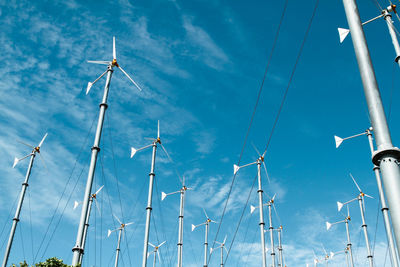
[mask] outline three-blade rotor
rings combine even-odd
[[[88,94],[92,86],[105,75],[108,71],[112,71],[113,68],[116,67],[134,84],[136,88],[140,91],[142,90],[140,86],[135,82],[117,62],[116,50],[115,39],[115,35],[113,38],[113,57],[112,61],[94,61],[90,60],[86,62],[94,64],[107,65],[108,69],[103,73],[95,80],[92,82],[88,82],[88,85],[86,90],[86,94]]]
[[[18,141],[18,142],[27,146],[31,148],[32,150],[32,152],[25,156],[21,158],[19,158],[15,157],[14,159],[13,166],[11,167],[15,168],[16,165],[21,161],[28,157],[37,153],[40,155],[40,149],[44,142],[48,134],[47,132],[36,147],[25,143],[20,141]],[[45,161],[42,158],[43,162]]]

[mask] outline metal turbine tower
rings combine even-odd
[[[350,174],[351,177],[359,192],[358,197],[344,203],[338,202],[337,203],[338,207],[338,211],[340,211],[343,206],[348,204],[356,200],[358,200],[361,215],[362,223],[362,227],[364,234],[366,244],[367,252],[367,256],[369,263],[369,267],[373,267],[373,257],[370,246],[367,229],[367,225],[365,219],[365,206],[364,197],[374,198],[364,193],[359,186],[352,175]]]
[[[177,244],[178,248],[178,258],[177,265],[178,267],[182,267],[182,263],[183,245],[183,226],[184,212],[185,194],[187,190],[191,190],[193,188],[190,188],[186,187],[185,182],[185,177],[183,177],[182,184],[182,188],[178,191],[170,193],[166,193],[162,192],[161,200],[163,201],[168,195],[178,194],[179,192],[180,196],[180,207],[178,221],[179,219],[179,223],[178,242]]]
[[[221,243],[217,241],[214,241],[219,244],[220,244],[220,246],[213,249],[214,248],[210,248],[210,256],[213,252],[214,251],[219,248],[221,249],[220,256],[220,266],[223,267],[224,265],[224,248],[227,253],[228,253],[228,251],[225,246],[225,244],[227,236],[225,236],[224,241]]]
[[[154,253],[153,263],[153,267],[157,266],[156,265],[156,257],[158,256],[160,262],[161,264],[161,260],[158,250],[165,242],[166,244],[166,241],[163,242],[157,246],[156,246],[149,242],[149,245],[153,247],[154,247],[154,251],[153,252],[149,252],[147,255],[148,258],[151,254],[152,253]]]
[[[90,63],[105,65],[107,65],[107,70],[92,82],[89,82],[87,87],[86,94],[88,94],[92,86],[106,74],[107,74],[103,97],[100,107],[99,115],[94,143],[91,149],[91,158],[87,181],[86,185],[81,214],[80,221],[77,234],[76,243],[72,250],[73,252],[72,266],[77,266],[82,259],[84,252],[84,246],[85,224],[89,220],[90,214],[89,205],[93,181],[97,161],[97,157],[100,150],[99,146],[100,142],[101,136],[105,113],[108,106],[107,102],[111,78],[115,67],[121,70],[140,91],[141,89],[135,82],[122,68],[117,62],[116,56],[115,37],[113,37],[113,57],[112,61],[87,61]]]
[[[98,195],[103,188],[105,186],[103,185],[93,194],[91,194],[89,201],[88,212],[89,210],[88,215],[85,224],[84,233],[82,243],[82,247],[85,247],[86,240],[88,227],[89,227],[89,221],[90,217],[89,215],[91,211],[92,203],[93,205],[93,199],[96,203],[96,208],[98,209],[99,213],[101,213],[99,208],[98,206],[97,197],[97,193]],[[75,201],[73,209],[75,210],[79,205],[80,204],[82,204],[82,202]],[[82,263],[83,253],[80,257],[79,262],[81,265]]]
[[[341,223],[345,223],[346,228],[347,244],[347,248],[349,252],[351,267],[354,267],[354,263],[352,251],[352,244],[350,238],[349,228],[348,224],[351,219],[348,206],[347,207],[347,215],[344,220],[333,223],[326,222],[326,227],[328,231],[333,225]],[[338,204],[338,209],[339,207],[339,202]],[[339,211],[341,209],[340,207]]]
[[[211,222],[215,223],[219,223],[218,222],[211,220],[208,216],[205,210],[203,208],[204,213],[206,217],[206,221],[205,222],[198,225],[193,225],[192,223],[192,231],[196,230],[194,229],[202,225],[205,225],[205,233],[204,250],[204,262],[203,267],[207,267],[208,265],[208,246],[208,242],[209,226]]]
[[[40,156],[40,149],[44,141],[47,136],[47,132],[38,145],[35,147],[31,145],[22,143],[32,149],[31,153],[19,159],[15,157],[13,165],[13,168],[21,161],[26,158],[30,157],[30,160],[26,174],[24,182],[22,184],[22,188],[20,193],[18,205],[13,219],[13,223],[11,228],[9,237],[4,257],[2,267],[6,267],[11,249],[15,233],[16,228],[19,221],[19,218],[23,203],[25,195],[26,190],[29,184],[28,183],[31,171],[34,161],[37,152]]]
[[[391,225],[390,223],[389,210],[387,206],[386,201],[383,190],[382,182],[380,174],[379,167],[374,164],[373,168],[375,175],[377,183],[380,199],[381,205],[381,209],[383,217],[385,228],[387,238],[389,246],[390,257],[391,261],[393,267],[399,267],[397,256]],[[373,129],[371,127],[362,133],[348,137],[342,138],[335,136],[336,148],[338,148],[342,143],[345,140],[364,135],[367,135],[370,147],[371,155],[374,155],[375,150],[373,140],[372,133]]]
[[[387,200],[390,211],[393,224],[393,228],[397,244],[397,250],[399,253],[400,245],[400,167],[398,165],[398,160],[400,157],[400,150],[393,146],[379,90],[363,30],[356,2],[355,0],[343,0],[346,15],[351,33],[354,48],[363,84],[368,107],[370,120],[375,133],[377,149],[372,158],[373,163],[380,167]]]
[[[168,154],[161,142],[160,135],[160,125],[158,120],[157,131],[157,138],[152,140],[153,143],[138,149],[131,147],[131,158],[139,151],[143,150],[150,147],[153,147],[152,154],[151,169],[149,175],[150,179],[149,181],[148,198],[146,210],[146,221],[144,241],[144,245],[142,263],[142,267],[146,267],[147,265],[148,247],[149,241],[150,223],[152,207],[152,202],[153,188],[155,173],[155,163],[156,157],[157,145],[158,143],[167,155]]]
[[[133,222],[127,223],[126,224],[122,223],[120,219],[116,216],[114,214],[114,216],[120,224],[120,227],[116,229],[112,230],[108,230],[108,235],[107,233],[108,238],[110,236],[112,232],[117,231],[119,231],[118,236],[118,241],[116,250],[116,254],[114,267],[117,267],[118,265],[119,256],[120,250],[120,244],[123,230],[125,233],[125,227],[129,225],[133,224]]]
[[[237,173],[239,169],[252,165],[256,164],[257,166],[258,189],[259,203],[258,207],[260,215],[259,221],[260,231],[261,241],[262,257],[262,261],[263,267],[267,267],[266,258],[266,250],[265,241],[264,228],[265,226],[263,208],[263,197],[262,195],[263,193],[261,177],[261,164],[265,165],[264,166],[265,171],[266,171],[266,167],[264,161],[265,151],[263,155],[262,156],[257,150],[258,155],[259,153],[259,158],[254,162],[240,166],[236,165],[236,164],[233,166],[234,170],[234,174],[236,174]],[[273,267],[275,267],[275,262],[273,262]],[[271,256],[272,254],[274,252],[271,252]]]
[[[389,13],[393,12],[398,18],[400,22],[400,18],[397,13],[396,6],[397,5],[393,5],[391,1],[389,0],[390,4],[386,9],[382,10],[381,15],[378,16],[363,23],[361,24],[364,25],[371,22],[383,17],[385,20],[387,24],[389,33],[390,34],[396,55],[395,61],[400,67],[400,61],[399,63],[400,55],[400,48],[392,18],[391,14]],[[340,40],[341,44],[350,32],[350,29],[338,28]]]
[[[278,248],[279,258],[279,262],[278,266],[281,267],[285,266],[284,265],[283,255],[282,240],[281,241],[282,237],[282,233],[283,229],[282,224],[278,229],[277,227],[278,235]]]

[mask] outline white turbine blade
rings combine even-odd
[[[274,202],[275,196],[276,198],[276,193],[275,193],[271,200],[271,202]]]
[[[16,156],[14,159],[13,166],[11,167],[16,168],[14,167],[18,164],[19,160]]]
[[[156,246],[149,242],[148,243],[149,245],[155,248]]]
[[[148,252],[147,255],[147,259],[149,257],[152,252]]]
[[[116,49],[115,40],[115,36],[113,36],[113,59],[116,59]]]
[[[218,224],[219,222],[213,220],[209,220],[212,222]]]
[[[224,245],[223,247],[228,254],[228,251],[226,247]],[[285,265],[284,264],[284,266],[285,266]]]
[[[22,141],[18,140],[15,140],[18,142],[33,149],[35,148],[35,147]]]
[[[331,228],[332,224],[328,222],[326,222],[326,229],[329,230]]]
[[[118,66],[118,67],[128,78],[136,87],[139,91],[143,91],[142,90],[136,82],[125,72],[121,66]]]
[[[128,222],[130,223],[126,223],[125,226],[125,227],[134,223],[135,222]]]
[[[74,201],[74,203],[73,210],[74,210],[79,206],[79,202],[78,201]]]
[[[364,194],[364,196],[369,198],[373,199],[375,198],[367,194]]]
[[[95,193],[96,195],[103,189],[104,185],[100,187]]]
[[[159,248],[167,242],[165,241],[162,242],[162,243],[158,245]]]
[[[362,191],[358,184],[350,172],[350,176],[358,189],[361,194]]]
[[[351,31],[348,29],[342,28],[338,28],[339,37],[340,39],[340,43],[342,43],[345,39],[349,33]]]
[[[87,90],[86,91],[86,95],[88,94],[92,86],[93,85],[105,75],[108,71],[107,69],[106,71],[102,73],[99,77],[92,82],[88,82]]]
[[[158,257],[160,264],[162,262],[160,256],[160,252],[159,254],[157,250],[156,254],[157,252],[157,257]]]
[[[267,179],[269,184],[271,184],[271,181],[267,170],[265,162],[263,160],[262,164],[263,163],[264,170],[266,174]]]
[[[157,132],[157,137],[160,138],[160,123],[158,119]]]
[[[191,227],[191,228],[193,232],[196,227],[193,223]]]
[[[338,211],[340,211],[342,208],[344,204],[338,201],[337,202]]]
[[[250,213],[252,214],[256,208],[255,206],[251,205],[250,206]]]
[[[161,201],[163,201],[167,195],[165,192],[162,192],[161,195]]]
[[[337,148],[340,146],[344,139],[341,138],[335,135],[334,137],[336,145],[336,149]]]
[[[137,151],[138,150],[132,147],[131,148],[131,155],[130,156],[132,159],[135,154],[136,154]]]
[[[210,246],[210,254],[212,254],[213,250],[212,246],[211,248]]]
[[[238,165],[234,164],[233,166],[234,170],[234,173],[235,175],[240,168]]]
[[[261,156],[261,154],[256,147],[252,141],[251,144],[258,155],[260,158]]]
[[[46,133],[40,142],[38,146],[40,148],[42,145],[48,134],[49,133]]]
[[[205,215],[208,220],[209,217],[206,212],[204,208],[202,208]]]
[[[108,65],[111,63],[108,61],[95,61],[89,60],[86,62],[94,64]]]
[[[329,255],[328,254],[323,244],[321,244],[324,251],[325,255]]]
[[[98,202],[96,198],[94,198],[95,204],[96,207],[100,215],[101,215],[101,210],[100,210]]]
[[[226,235],[223,242],[221,243],[224,244],[225,244],[227,237],[227,235]]]
[[[114,214],[113,215],[116,219],[121,225],[123,224],[118,217]]]

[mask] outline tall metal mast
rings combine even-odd
[[[203,209],[204,212],[206,217],[206,221],[205,222],[198,225],[193,225],[192,223],[192,231],[194,231],[194,229],[202,225],[205,225],[205,229],[204,254],[204,260],[203,267],[207,267],[208,265],[208,242],[209,226],[211,222],[216,223],[218,223],[217,222],[210,219],[207,214],[205,210]]]
[[[395,62],[400,66],[400,61],[399,63],[400,57],[400,48],[396,33],[394,29],[393,21],[390,12],[392,12],[396,13],[396,5],[391,5],[386,8],[386,9],[382,11],[383,16],[387,24],[389,33],[391,37],[392,41],[396,54]]]
[[[77,266],[82,259],[84,252],[84,237],[86,221],[89,220],[90,216],[89,204],[95,170],[97,161],[97,157],[100,150],[99,146],[101,137],[105,113],[108,106],[107,102],[109,90],[109,88],[114,67],[119,68],[140,91],[140,88],[133,80],[119,65],[116,60],[115,37],[113,39],[113,61],[87,61],[90,63],[105,65],[107,65],[107,70],[102,74],[93,82],[88,83],[86,94],[88,94],[93,84],[94,84],[107,73],[107,77],[104,89],[103,99],[99,106],[100,106],[99,116],[97,126],[94,143],[91,149],[91,157],[88,175],[83,202],[79,226],[77,234],[76,243],[72,250],[73,251],[72,266]]]
[[[20,193],[18,205],[13,219],[13,223],[11,228],[7,245],[2,265],[2,267],[7,267],[7,264],[12,245],[17,225],[19,221],[19,218],[23,203],[25,195],[26,190],[29,184],[28,183],[36,153],[40,153],[40,148],[42,145],[44,141],[47,136],[47,132],[37,147],[34,147],[30,145],[27,145],[32,148],[32,152],[29,154],[20,159],[16,158],[15,158],[13,166],[14,168],[18,162],[26,158],[30,157],[30,160],[27,171],[26,173],[24,183],[23,181],[21,191]]]
[[[118,234],[118,239],[116,251],[116,254],[114,267],[117,267],[118,265],[120,249],[121,236],[122,236],[123,231],[125,231],[125,227],[129,225],[133,224],[133,222],[127,223],[122,223],[120,219],[115,215],[113,215],[117,220],[120,224],[120,225],[121,226],[116,229],[112,230],[108,230],[108,237],[110,236],[112,232],[116,231],[120,232]]]
[[[258,205],[260,216],[259,214],[259,219],[260,235],[261,239],[262,259],[262,266],[265,267],[267,266],[266,259],[266,255],[265,236],[264,231],[265,233],[265,226],[263,210],[263,193],[261,175],[261,163],[265,164],[264,161],[265,152],[263,155],[259,155],[259,157],[255,162],[251,163],[241,166],[234,165],[234,174],[236,174],[240,168],[243,168],[252,165],[256,164],[257,166],[258,191],[256,192],[258,193],[259,205]],[[253,212],[255,207],[251,207],[251,212]],[[264,164],[265,170],[266,168]]]
[[[170,193],[166,193],[162,192],[161,200],[163,201],[168,195],[176,194],[179,193],[180,195],[180,207],[178,221],[179,219],[178,244],[177,242],[178,251],[178,256],[177,267],[182,267],[182,262],[183,242],[183,229],[184,209],[185,195],[186,191],[192,189],[185,186],[185,177],[183,177],[182,182],[182,188],[178,191]]]
[[[400,157],[400,150],[393,146],[383,107],[378,86],[369,53],[364,33],[362,27],[358,9],[355,0],[343,0],[346,15],[350,29],[354,48],[362,80],[372,126],[375,132],[377,150],[374,154],[372,160],[375,165],[379,166],[381,172],[388,204],[391,214],[398,253],[400,248],[400,170],[398,164],[398,160]]]
[[[283,251],[281,237],[283,228],[282,225],[277,229],[278,231],[278,245],[279,261],[279,266],[282,267],[284,266],[283,259]]]
[[[275,267],[276,263],[275,256],[275,252],[274,237],[273,232],[274,230],[272,222],[272,205],[274,202],[275,195],[273,198],[269,200],[267,204],[269,213],[269,227],[270,237],[271,249],[272,267]]]
[[[220,246],[213,249],[214,248],[210,248],[210,254],[212,254],[215,250],[219,248],[221,249],[220,254],[220,266],[223,267],[224,265],[224,248],[228,254],[228,251],[225,246],[225,241],[226,243],[227,236],[225,236],[224,241],[222,243],[217,241],[214,241],[219,244],[220,244]]]

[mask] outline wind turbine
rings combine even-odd
[[[339,221],[334,223],[326,222],[326,227],[328,231],[333,225],[335,225],[341,223],[345,223],[346,228],[347,242],[347,248],[349,252],[351,267],[354,267],[354,263],[352,251],[352,244],[350,238],[349,228],[348,224],[351,219],[349,211],[349,207],[347,205],[347,216],[345,216],[344,220]]]
[[[153,147],[152,154],[151,169],[149,175],[150,179],[149,181],[148,198],[146,210],[146,221],[145,232],[144,243],[143,256],[142,267],[146,267],[147,265],[148,246],[149,242],[150,220],[151,219],[152,203],[153,188],[155,173],[155,165],[157,146],[159,144],[165,153],[168,155],[167,151],[162,144],[160,137],[160,124],[158,120],[157,131],[157,138],[153,139],[151,144],[145,146],[138,149],[131,147],[131,158],[139,151],[143,150],[150,147]]]
[[[103,188],[104,186],[103,184],[93,195],[92,193],[89,199],[88,214],[90,214],[91,208],[93,203],[93,199],[96,203],[96,208],[98,209],[99,213],[101,213],[99,207],[97,200],[97,193],[98,195]],[[82,246],[85,247],[86,240],[88,227],[89,227],[89,222],[90,216],[87,216],[87,219],[85,223],[84,233],[82,242]],[[74,205],[73,209],[75,210],[82,202],[74,201]],[[81,265],[82,263],[82,257],[80,257],[79,262]]]
[[[263,267],[266,267],[266,250],[265,243],[264,228],[265,226],[263,210],[263,198],[262,194],[263,192],[261,178],[261,164],[265,165],[264,166],[265,171],[266,171],[266,167],[264,161],[265,151],[263,155],[262,155],[257,151],[258,155],[259,153],[259,158],[254,162],[240,166],[234,164],[233,169],[234,167],[234,174],[236,174],[239,170],[239,169],[252,165],[257,165],[258,188],[259,204],[259,211],[260,215],[259,222],[260,229],[261,243],[262,257],[262,261]],[[275,263],[273,260],[273,267],[275,267]],[[272,251],[271,254],[272,256]]]
[[[396,54],[395,62],[399,64],[400,67],[400,63],[399,61],[400,57],[400,48],[392,18],[391,13],[392,12],[400,19],[397,14],[396,5],[392,4],[393,3],[389,0],[390,4],[387,8],[381,11],[381,14],[361,24],[364,25],[371,22],[383,17],[385,20],[387,24],[388,30],[392,40],[392,43],[394,47]],[[348,29],[342,28],[338,28],[340,43],[342,43],[350,32],[350,30]]]
[[[178,217],[179,223],[178,242],[177,247],[178,245],[178,262],[177,267],[182,267],[182,263],[183,245],[183,226],[184,210],[185,194],[187,190],[191,190],[191,188],[186,187],[185,182],[185,177],[183,177],[181,189],[178,191],[170,193],[166,193],[162,192],[161,200],[163,201],[167,196],[180,193],[180,204],[179,219]]]
[[[30,157],[30,160],[26,174],[24,182],[22,184],[22,188],[20,193],[19,200],[15,215],[13,219],[13,223],[10,232],[8,241],[2,266],[7,267],[7,264],[15,233],[16,228],[18,223],[20,219],[19,218],[23,203],[25,195],[26,190],[28,186],[28,183],[31,172],[36,154],[40,154],[40,149],[43,143],[47,136],[47,132],[38,145],[35,147],[31,145],[20,142],[23,144],[31,148],[33,150],[29,154],[21,158],[15,157],[13,167],[14,168],[18,163],[26,158]]]
[[[207,267],[208,265],[207,261],[208,255],[208,242],[209,226],[211,222],[215,223],[219,223],[215,221],[210,219],[207,214],[204,208],[203,209],[204,213],[206,217],[206,221],[205,222],[198,225],[193,225],[192,223],[192,231],[196,230],[194,229],[200,226],[205,225],[205,234],[204,251],[204,263],[203,267]]]
[[[210,248],[210,254],[211,256],[212,252],[219,248],[221,249],[220,256],[220,266],[223,267],[224,265],[224,248],[227,253],[228,253],[228,251],[225,246],[225,241],[226,243],[227,236],[225,236],[224,241],[222,243],[217,241],[214,241],[219,244],[220,244],[220,246],[213,249],[214,248]]]
[[[383,189],[382,181],[380,173],[380,168],[375,163],[373,168],[375,175],[377,183],[380,200],[381,206],[381,210],[383,217],[385,229],[386,234],[389,246],[390,257],[391,261],[393,267],[399,267],[398,260],[397,260],[395,243],[394,242],[392,229],[390,221],[389,213],[389,209],[387,205]],[[372,157],[375,153],[375,151],[372,134],[373,129],[371,126],[362,133],[351,136],[350,137],[342,138],[335,136],[336,147],[337,149],[343,141],[349,139],[360,136],[366,135],[368,138],[371,155]],[[336,140],[339,140],[339,146],[338,143]]]
[[[365,219],[365,206],[364,197],[366,197],[373,198],[373,197],[364,193],[361,189],[352,175],[350,173],[350,176],[352,179],[359,192],[358,196],[355,198],[344,203],[338,202],[337,203],[338,207],[338,211],[340,211],[343,206],[348,204],[356,200],[358,200],[359,204],[362,222],[362,227],[364,234],[366,244],[367,252],[367,256],[369,263],[369,267],[373,267],[373,256],[371,252],[369,240],[367,230],[367,225]]]
[[[154,253],[153,266],[154,267],[156,266],[156,258],[158,255],[158,258],[161,264],[161,260],[158,250],[165,242],[166,244],[166,241],[163,242],[157,246],[156,246],[149,242],[149,245],[153,247],[154,247],[154,251],[153,252],[149,252],[147,255],[148,258],[151,254],[152,253]]]
[[[324,257],[325,265],[328,266],[328,262],[333,258],[334,254],[333,252],[328,253],[322,243],[322,247],[325,254],[324,253]]]
[[[108,232],[107,237],[109,237],[110,236],[112,232],[116,231],[120,231],[118,233],[118,241],[116,250],[116,254],[114,267],[117,267],[118,265],[119,256],[120,250],[120,245],[122,233],[123,230],[125,233],[125,227],[129,225],[133,224],[133,222],[125,223],[127,224],[122,223],[120,219],[115,215],[113,213],[113,215],[117,220],[120,224],[120,227],[116,229],[112,230],[109,229]]]
[[[107,73],[107,77],[104,89],[103,99],[100,105],[99,115],[94,143],[91,149],[91,158],[87,181],[85,191],[81,213],[80,221],[77,234],[76,243],[72,250],[73,252],[72,266],[77,266],[80,261],[82,261],[82,257],[84,253],[84,243],[83,239],[85,230],[85,224],[90,215],[89,204],[97,160],[97,156],[100,150],[99,146],[101,137],[105,113],[108,106],[107,101],[111,79],[113,72],[113,68],[116,67],[121,70],[136,87],[140,90],[142,90],[125,71],[121,68],[117,62],[116,56],[115,37],[113,37],[113,57],[112,61],[87,61],[90,63],[107,65],[107,70],[102,74],[93,82],[89,82],[87,87],[86,94],[88,94],[92,86],[98,81]]]

